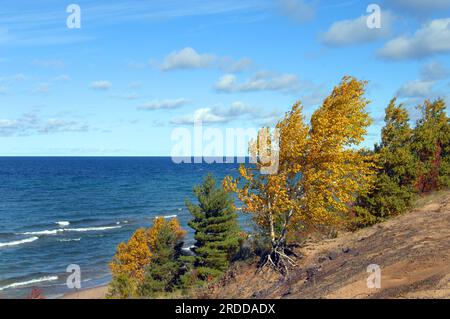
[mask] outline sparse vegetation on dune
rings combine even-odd
[[[301,298],[450,298],[450,227],[450,190],[440,191],[421,195],[413,203],[413,208],[403,214],[369,227],[352,232],[341,231],[338,237],[333,239],[308,238],[303,246],[296,249],[296,253],[302,256],[297,263],[297,267],[292,270],[289,277],[284,278],[275,272],[256,273],[257,261],[236,263],[220,281],[192,294],[192,298]],[[370,264],[378,264],[381,268],[381,289],[369,289],[366,284],[368,276],[367,269]]]
[[[213,177],[207,176],[203,184],[193,189],[199,203],[186,203],[193,217],[188,226],[194,229],[196,242],[192,255],[186,256],[181,250],[184,233],[176,219],[169,221],[157,220],[150,230],[138,230],[127,244],[120,244],[111,266],[113,273],[110,296],[123,298],[134,297],[173,297],[177,296],[206,297],[309,297],[342,296],[359,297],[350,294],[351,281],[361,275],[361,266],[372,260],[378,260],[388,266],[400,267],[399,262],[409,262],[415,255],[414,248],[427,246],[428,236],[433,239],[431,257],[436,258],[437,248],[443,248],[448,263],[448,238],[444,236],[448,231],[439,228],[448,224],[448,192],[437,193],[450,186],[450,125],[444,100],[426,101],[419,107],[422,115],[413,128],[410,124],[409,116],[404,106],[393,99],[386,108],[385,123],[381,133],[381,143],[372,150],[358,148],[371,121],[366,109],[369,102],[365,97],[365,82],[346,76],[313,114],[309,123],[305,122],[300,101],[278,122],[279,140],[278,147],[272,148],[274,137],[268,128],[261,129],[256,140],[250,143],[250,153],[258,160],[255,166],[241,166],[239,179],[225,178],[222,188],[216,186]],[[242,233],[236,221],[236,209],[229,192],[237,193],[243,213],[252,215],[256,231],[246,235]],[[336,238],[339,232],[353,231],[382,222],[401,214],[434,198],[421,196],[433,192],[440,204],[437,209],[428,206],[374,227]],[[274,164],[261,159],[261,154],[276,155],[278,168],[273,174],[261,174],[260,170]],[[309,239],[315,237],[328,238],[316,247],[311,248]],[[316,248],[328,246],[334,250],[328,255],[319,256]],[[224,285],[242,285],[241,290],[223,289],[219,291],[217,286]],[[427,227],[438,230],[437,236],[428,233]],[[341,286],[332,285],[329,279],[334,277]],[[426,259],[427,253],[418,253],[417,257]],[[318,280],[321,287],[314,288]]]

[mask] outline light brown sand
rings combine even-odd
[[[89,289],[81,290],[77,292],[73,292],[65,294],[62,298],[63,299],[104,299],[106,295],[108,290],[108,286],[102,286],[98,287]]]
[[[445,191],[421,198],[414,210],[380,224],[351,233],[343,233],[336,238],[309,243],[300,249],[299,253],[302,257],[298,262],[298,267],[292,270],[288,279],[282,280],[279,275],[268,272],[261,274],[256,272],[255,265],[242,265],[234,270],[222,281],[206,290],[199,298],[379,298],[450,298],[450,191]],[[381,269],[381,289],[372,289],[367,286],[367,268],[368,264],[378,264]]]

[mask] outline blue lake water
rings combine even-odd
[[[68,274],[65,269],[72,263],[81,266],[82,288],[89,288],[107,283],[110,279],[108,264],[114,254],[117,244],[128,239],[135,229],[150,226],[154,217],[177,215],[182,225],[188,232],[186,246],[192,245],[192,233],[187,224],[191,217],[184,204],[186,198],[193,200],[192,187],[201,182],[206,174],[211,173],[218,178],[218,183],[226,175],[236,176],[239,164],[174,164],[169,157],[96,157],[0,157],[0,298],[25,297],[34,288],[40,289],[50,298],[70,291],[65,284]],[[240,216],[241,224],[248,225],[248,218]]]

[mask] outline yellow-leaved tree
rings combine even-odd
[[[145,278],[145,273],[147,268],[151,263],[156,252],[158,238],[160,233],[163,228],[168,227],[175,235],[177,241],[181,241],[186,232],[181,227],[177,218],[173,218],[168,220],[162,217],[158,217],[154,219],[153,227],[147,229],[143,228],[136,230],[127,243],[122,242],[117,247],[116,252],[110,265],[114,284],[116,280],[121,287],[116,295],[124,298],[133,296],[137,289],[143,282]],[[122,288],[127,285],[127,288]]]
[[[290,266],[294,266],[293,252],[288,246],[288,236],[310,226],[318,230],[322,226],[335,225],[346,219],[350,212],[350,207],[358,195],[367,192],[373,182],[374,162],[370,155],[356,148],[363,140],[371,121],[366,110],[368,102],[364,97],[366,83],[351,77],[344,77],[341,82],[324,101],[320,108],[314,112],[308,125],[304,119],[301,103],[296,103],[292,108],[276,126],[279,137],[278,147],[272,147],[272,152],[276,152],[278,159],[278,170],[272,174],[261,174],[260,170],[271,164],[261,160],[258,154],[267,153],[274,138],[267,128],[261,129],[258,138],[250,143],[249,148],[251,156],[257,159],[256,165],[249,167],[241,166],[239,171],[242,178],[234,179],[226,177],[223,184],[226,189],[236,192],[243,205],[242,210],[253,215],[255,221],[265,236],[270,239],[270,248],[261,260],[261,266],[269,266],[287,275]]]

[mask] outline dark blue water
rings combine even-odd
[[[82,288],[88,288],[107,283],[110,279],[108,264],[114,254],[117,244],[128,239],[136,228],[150,226],[154,217],[177,215],[182,225],[189,231],[186,246],[192,244],[192,232],[186,225],[191,217],[184,204],[186,198],[193,200],[191,187],[201,182],[205,174],[212,173],[220,180],[227,175],[236,176],[238,164],[174,164],[170,158],[117,158],[64,158],[52,157],[0,158],[0,298],[15,297],[24,297],[34,288],[40,289],[48,296],[56,296],[70,291],[66,285],[66,267],[72,263],[81,266]]]

